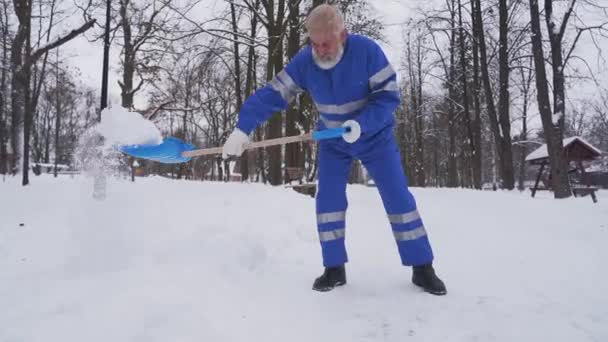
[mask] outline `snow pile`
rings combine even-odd
[[[159,130],[151,121],[147,120],[140,114],[136,112],[130,112],[125,108],[118,106],[119,107],[108,108],[104,109],[101,114],[101,121],[98,125],[94,127],[94,130],[103,136],[106,144],[113,145],[152,144],[158,144],[162,143],[162,136]]]
[[[0,260],[0,341],[91,342],[230,341],[303,342],[404,341],[573,342],[608,341],[608,272],[608,191],[599,191],[596,205],[588,197],[553,200],[550,193],[539,193],[533,200],[528,193],[412,188],[434,248],[436,269],[448,286],[448,296],[438,297],[425,294],[410,283],[411,270],[401,266],[390,226],[375,187],[349,186],[346,238],[350,261],[347,266],[348,285],[325,294],[311,291],[312,281],[322,270],[313,199],[285,188],[262,185],[169,180],[159,177],[138,178],[135,183],[108,178],[107,200],[99,203],[90,197],[90,180],[83,178],[54,178],[41,175],[33,186],[21,188],[16,177],[0,183]]]
[[[156,126],[137,112],[131,112],[124,108],[119,106],[105,109],[101,112],[101,122],[92,127],[83,134],[77,146],[75,159],[79,167],[89,176],[98,177],[103,174],[117,174],[121,166],[121,153],[116,150],[116,146],[123,145],[140,145],[149,144],[156,145],[162,143],[162,135]]]

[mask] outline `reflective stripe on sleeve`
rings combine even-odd
[[[370,76],[369,82],[370,88],[373,89],[373,88],[389,79],[391,76],[395,75],[395,72],[390,64],[388,64],[388,65],[379,71],[371,77]]]
[[[372,93],[376,93],[384,91],[399,91],[399,89],[396,81],[390,81],[384,86],[383,87],[373,91]]]
[[[298,93],[303,91],[293,80],[285,70],[283,70],[273,78],[269,83],[272,88],[280,93],[282,97],[288,104],[294,96]]]

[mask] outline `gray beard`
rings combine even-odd
[[[332,68],[339,63],[341,59],[343,56],[344,51],[344,47],[343,46],[339,46],[336,57],[330,60],[323,60],[315,53],[314,48],[312,52],[313,56],[313,59],[315,62],[321,69],[328,70]]]

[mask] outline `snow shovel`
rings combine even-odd
[[[169,137],[164,139],[162,143],[157,145],[123,145],[116,147],[119,151],[128,155],[139,158],[156,161],[167,164],[187,162],[193,157],[207,155],[222,154],[222,147],[217,147],[197,149],[192,145],[174,137]],[[313,140],[317,141],[327,139],[340,137],[350,129],[346,127],[338,127],[295,136],[284,137],[254,142],[249,143],[244,146],[245,150],[260,148],[297,142],[303,142]]]

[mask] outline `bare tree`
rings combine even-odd
[[[32,161],[38,163],[42,162],[47,164],[52,161],[55,166],[54,171],[57,172],[59,164],[74,165],[74,153],[78,144],[79,138],[87,128],[91,126],[96,120],[96,92],[78,81],[78,74],[67,65],[60,63],[58,56],[56,60],[50,61],[48,71],[41,87],[37,113],[32,124]]]
[[[29,80],[24,86],[23,73],[18,71],[22,68],[23,60],[24,48],[29,32],[31,13],[31,2],[25,1],[14,0],[14,10],[19,22],[18,28],[11,45],[11,68],[13,72],[11,80],[11,147],[13,154],[12,160],[10,162],[10,169],[12,173],[16,172],[18,160],[21,149],[19,145],[20,141],[20,133],[22,129],[22,125],[24,105],[24,87],[29,88]]]
[[[31,81],[32,67],[37,60],[51,50],[60,46],[88,30],[95,24],[95,20],[89,20],[77,28],[58,38],[46,45],[32,51],[31,36],[32,2],[27,0],[14,0],[14,9],[19,22],[17,32],[13,40],[11,55],[11,63],[13,71],[11,87],[12,92],[11,97],[11,142],[14,154],[12,167],[15,168],[21,149],[19,148],[20,134],[21,128],[23,132],[23,185],[29,184],[29,156],[31,127],[33,119],[33,106],[31,94]]]
[[[474,17],[476,13],[475,2],[476,1],[470,0],[471,10],[471,30],[470,34],[474,37],[471,40],[472,47],[473,67],[472,73],[473,83],[473,88],[472,92],[474,115],[472,126],[473,141],[475,146],[475,154],[473,157],[473,174],[474,184],[477,185],[477,182],[482,183],[482,145],[481,122],[481,104],[480,98],[482,95],[480,78],[479,46],[478,41],[475,37],[477,30],[477,22]],[[479,171],[474,169],[479,166]]]
[[[469,63],[466,52],[465,39],[465,30],[463,22],[462,7],[461,0],[458,0],[459,34],[459,43],[460,61],[461,67],[463,116],[465,123],[468,144],[470,151],[471,166],[473,186],[478,189],[481,189],[481,142],[477,140],[480,135],[475,132],[478,126],[475,118],[471,121],[470,110],[470,102],[468,86],[467,67]]]
[[[343,13],[346,26],[348,27],[350,32],[361,34],[379,41],[384,41],[383,29],[384,31],[384,25],[374,16],[367,0],[339,0],[333,1]],[[316,1],[313,7],[318,5],[319,1]]]
[[[480,53],[480,60],[481,70],[487,113],[489,118],[499,162],[499,168],[504,188],[513,189],[514,183],[510,129],[508,77],[509,73],[508,57],[507,53],[508,49],[508,13],[506,0],[499,0],[500,23],[499,56],[499,76],[500,80],[499,87],[499,109],[498,114],[494,101],[494,93],[490,79],[489,66],[489,60],[487,54],[487,47],[482,14],[481,0],[475,0],[474,15],[473,19],[475,22],[475,35]]]
[[[563,130],[564,120],[563,103],[555,107],[561,109],[561,112],[557,112],[556,121],[554,119],[549,98],[549,87],[547,81],[547,75],[545,67],[544,52],[542,41],[542,33],[540,23],[540,14],[537,0],[530,0],[530,4],[533,52],[536,72],[537,99],[547,145],[548,153],[552,176],[552,184],[556,198],[565,198],[571,196],[571,192],[567,170],[568,166],[562,153],[563,145]],[[557,60],[561,60],[561,49],[556,46],[552,46],[552,50],[560,55]],[[553,0],[546,0],[547,3]],[[561,38],[558,40],[561,45]]]
[[[269,81],[284,68],[284,58],[282,38],[286,31],[286,25],[287,9],[285,0],[267,0],[269,1],[261,1],[265,11],[264,16],[258,18],[265,28],[268,34],[268,48],[267,46],[268,57],[266,69],[266,80]],[[266,148],[268,154],[269,168],[268,179],[271,185],[278,185],[282,183],[282,172],[281,167],[282,163],[281,148],[280,146]],[[277,112],[269,121],[267,125],[267,138],[276,138],[283,135],[283,120],[281,115]]]
[[[521,108],[521,113],[522,129],[518,139],[520,154],[519,166],[518,189],[524,191],[525,169],[525,160],[528,150],[527,148],[529,144],[528,141],[529,134],[528,129],[528,114],[530,103],[530,99],[534,92],[532,87],[532,83],[534,76],[534,71],[532,68],[533,61],[531,57],[526,60],[518,59],[519,65],[517,69],[519,73],[520,81],[518,85],[523,102]],[[527,66],[522,65],[527,62]]]
[[[9,23],[8,10],[9,4],[8,0],[2,0],[0,16],[0,30],[2,51],[0,67],[0,174],[7,174],[7,137],[7,95],[7,78],[9,74],[8,58],[10,37],[9,36]]]
[[[119,27],[122,32],[122,49],[121,53],[123,70],[120,83],[122,107],[129,108],[133,107],[134,94],[141,89],[149,75],[155,75],[156,65],[163,54],[163,51],[149,46],[160,46],[159,42],[167,37],[173,13],[170,9],[170,2],[153,0],[138,1],[126,0],[119,0]],[[138,85],[134,84],[136,72],[139,79]]]
[[[457,58],[456,54],[457,34],[457,29],[455,0],[446,0],[444,9],[432,13],[422,20],[426,25],[434,46],[438,61],[437,62],[440,66],[443,73],[442,81],[447,89],[447,95],[444,99],[446,105],[441,105],[441,108],[436,109],[437,113],[444,114],[447,126],[447,137],[448,141],[446,157],[447,161],[447,187],[458,187],[458,178],[457,149],[456,139],[457,131],[457,112],[459,105],[457,102]],[[444,54],[440,39],[436,34],[441,33],[444,35],[444,44],[448,51]]]
[[[592,100],[589,106],[592,113],[590,124],[590,139],[592,143],[603,151],[608,151],[608,89],[600,89],[598,96]]]
[[[299,8],[300,0],[288,0],[288,16],[287,20],[288,26],[288,32],[286,54],[288,60],[292,59],[299,51],[301,46],[301,21]],[[302,120],[302,116],[299,114],[301,109],[296,105],[292,105],[287,109],[285,117],[285,131],[287,136],[296,135],[301,133],[299,127]],[[285,148],[285,165],[288,167],[304,167],[304,162],[302,155],[302,144],[288,144]]]
[[[498,121],[500,129],[494,133],[498,134],[497,141],[501,166],[501,170],[502,184],[503,188],[511,190],[514,188],[514,183],[513,160],[511,134],[510,103],[509,79],[510,75],[509,50],[509,9],[507,4],[507,0],[499,0],[499,99],[498,108],[499,112]]]
[[[417,186],[425,186],[426,181],[424,176],[426,176],[424,158],[424,144],[423,133],[425,125],[423,110],[422,85],[424,81],[423,77],[424,61],[426,58],[426,53],[424,44],[424,36],[426,32],[421,31],[420,27],[416,28],[412,28],[408,33],[406,54],[407,62],[407,70],[409,89],[409,106],[412,117],[415,138],[413,146],[414,150],[413,157],[413,167],[412,165],[413,176],[412,183]],[[417,32],[416,36],[412,42],[411,34],[412,31]],[[414,48],[412,52],[412,43]]]

